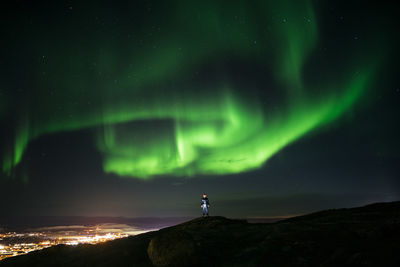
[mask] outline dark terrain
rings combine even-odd
[[[0,262],[0,266],[157,266],[321,266],[400,266],[400,202],[374,204],[359,208],[328,210],[284,220],[274,223],[261,223],[253,224],[240,220],[233,220],[222,217],[199,218],[171,227],[98,245],[90,245],[70,246],[60,245],[20,256],[6,259]]]

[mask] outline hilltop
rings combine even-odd
[[[60,245],[20,256],[6,259],[0,262],[0,266],[166,266],[386,266],[400,266],[400,201],[389,203],[379,203],[357,208],[327,210],[284,220],[274,223],[249,223],[244,220],[235,220],[217,216],[205,218],[197,218],[178,225],[97,245],[88,245],[70,246]]]

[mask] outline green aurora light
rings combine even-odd
[[[21,161],[29,142],[46,134],[90,128],[94,131],[95,143],[103,158],[103,167],[105,172],[138,178],[148,178],[160,175],[184,176],[237,173],[259,168],[270,158],[283,148],[310,132],[337,119],[361,100],[375,74],[375,69],[360,63],[342,69],[345,79],[333,80],[323,88],[324,94],[316,97],[308,92],[315,86],[305,84],[302,77],[305,63],[317,45],[318,39],[316,19],[312,6],[308,1],[287,2],[281,1],[270,4],[262,2],[253,6],[244,1],[230,4],[228,8],[213,1],[203,1],[199,4],[182,1],[177,3],[163,32],[147,38],[139,38],[122,44],[117,40],[97,44],[102,52],[96,52],[88,45],[83,48],[76,43],[64,51],[66,56],[60,56],[57,49],[64,46],[63,42],[49,44],[50,59],[38,67],[36,97],[31,100],[29,114],[21,113],[16,130],[14,142],[3,159],[3,172],[10,175],[12,171]],[[176,86],[169,85],[171,80],[185,80],[193,70],[205,64],[212,58],[225,53],[249,60],[260,60],[271,70],[276,83],[285,93],[286,100],[279,101],[281,108],[276,111],[264,106],[256,97],[242,97],[246,88],[238,88],[223,76],[220,81],[201,86],[183,82]],[[58,88],[49,101],[49,88]],[[44,70],[50,72],[44,79],[41,74]],[[145,22],[143,32],[151,28]],[[259,16],[248,16],[256,10]],[[162,39],[158,48],[153,44]],[[371,66],[377,63],[374,59]],[[158,127],[149,126],[146,122]]]

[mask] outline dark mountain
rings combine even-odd
[[[400,202],[374,204],[359,208],[328,210],[284,220],[274,223],[249,223],[244,220],[233,220],[222,217],[199,218],[171,227],[98,245],[67,246],[61,245],[0,261],[0,266],[166,266],[356,266],[400,266]]]

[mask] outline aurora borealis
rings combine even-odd
[[[27,187],[36,180],[31,160],[41,143],[66,136],[76,136],[84,133],[86,147],[98,161],[87,166],[101,166],[101,173],[94,168],[96,174],[114,180],[125,178],[133,183],[140,181],[155,182],[175,180],[184,184],[196,179],[212,181],[229,177],[264,172],[269,161],[305,138],[323,138],[329,130],[344,127],[358,127],[359,115],[374,109],[376,95],[390,66],[395,40],[386,24],[392,18],[381,19],[387,10],[379,7],[375,13],[369,6],[357,11],[357,4],[323,3],[316,1],[286,1],[279,1],[135,1],[121,5],[105,3],[94,6],[68,1],[50,5],[23,4],[12,7],[21,11],[14,21],[10,16],[6,25],[4,51],[9,51],[3,61],[0,118],[4,127],[0,157],[3,183],[19,181]],[[67,166],[70,156],[65,155],[58,160]],[[63,145],[52,147],[62,155]],[[259,180],[277,179],[263,174]],[[381,127],[393,132],[388,123]],[[47,163],[39,169],[51,168]]]
[[[287,145],[323,124],[334,120],[359,101],[367,87],[369,78],[375,74],[368,69],[356,74],[348,74],[348,81],[335,85],[341,92],[336,97],[329,90],[319,99],[313,99],[307,95],[307,85],[303,85],[301,74],[308,54],[317,43],[317,22],[309,2],[287,11],[288,3],[260,6],[267,15],[273,7],[277,17],[271,16],[272,20],[258,22],[257,18],[238,28],[230,25],[235,22],[235,14],[249,11],[245,4],[232,7],[228,12],[214,3],[190,4],[184,2],[177,5],[185,9],[178,14],[197,13],[197,17],[203,17],[210,21],[193,20],[189,27],[204,31],[204,35],[197,36],[173,45],[163,39],[159,40],[161,48],[155,51],[144,51],[145,57],[137,60],[135,39],[131,45],[133,52],[131,63],[127,66],[121,63],[124,74],[114,73],[114,83],[92,87],[87,86],[96,82],[91,74],[76,81],[81,86],[80,90],[75,89],[76,83],[68,83],[63,90],[61,99],[49,106],[41,99],[32,106],[40,105],[45,108],[37,115],[29,109],[29,115],[23,115],[16,131],[14,144],[3,163],[3,171],[10,172],[20,161],[29,142],[44,134],[98,126],[104,126],[104,134],[99,137],[98,146],[104,157],[104,170],[126,176],[139,177],[168,174],[177,175],[216,174],[237,173],[262,166],[266,160]],[[267,107],[263,111],[258,99],[245,101],[238,97],[230,84],[222,78],[206,86],[212,90],[211,95],[207,89],[190,85],[170,89],[164,83],[169,76],[174,76],[173,69],[180,69],[185,78],[184,69],[200,67],[188,61],[192,57],[201,62],[215,53],[231,53],[252,60],[262,55],[265,66],[270,68],[279,86],[286,91],[287,104],[282,104],[283,114],[271,112]],[[141,133],[141,129],[121,130],[117,125],[137,120],[167,120],[172,122],[155,134]],[[56,113],[55,107],[73,92],[78,91],[73,97],[80,98],[79,93],[86,92],[88,99],[100,97],[96,102],[82,110],[73,103],[64,108],[68,111],[53,117],[43,115]],[[64,70],[55,72],[43,85],[57,88],[57,84],[65,84],[63,73],[69,73],[83,63],[77,60]],[[112,54],[90,72],[96,73],[113,72],[115,61],[121,61],[122,55]],[[255,34],[254,30],[269,23],[273,24],[269,33]],[[207,50],[191,43],[201,43],[200,37],[209,41]],[[265,53],[253,50],[267,50],[271,42],[277,42],[278,46]],[[180,23],[185,19],[178,16],[171,24]],[[172,40],[180,39],[181,33],[168,38]],[[136,76],[139,82],[129,80],[130,75]],[[188,51],[189,59],[179,50]],[[156,82],[155,88],[147,89],[150,84]],[[63,58],[54,64],[65,64]],[[163,95],[162,90],[168,90],[169,96]],[[260,84],[260,90],[269,90]],[[287,22],[282,13],[290,17]],[[276,64],[268,64],[271,58]],[[167,27],[166,32],[174,32]],[[76,107],[79,113],[74,115]]]

